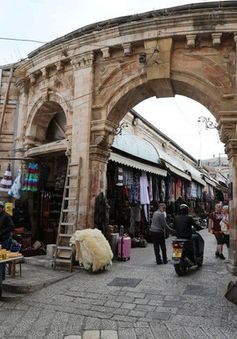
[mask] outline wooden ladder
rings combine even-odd
[[[69,241],[74,232],[75,232],[78,218],[79,198],[80,175],[81,165],[81,158],[79,162],[75,164],[68,162],[64,187],[62,203],[59,222],[55,251],[53,261],[53,266],[54,270],[57,266],[69,266],[70,272],[72,272],[73,264],[73,257],[72,248],[69,243]],[[77,173],[72,173],[72,168],[77,166],[78,168]],[[73,178],[76,185],[72,186],[70,183]]]

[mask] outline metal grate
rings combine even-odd
[[[136,287],[142,280],[143,279],[127,278],[120,278],[118,277],[114,279],[107,285],[110,286],[127,287]]]
[[[187,285],[185,290],[184,293],[186,295],[191,295],[203,297],[210,296],[214,296],[218,293],[217,292],[216,288],[212,287],[207,287],[203,285]]]

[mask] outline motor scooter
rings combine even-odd
[[[201,267],[203,263],[204,245],[204,241],[202,237],[196,230],[193,226],[192,231],[196,236],[198,240],[198,245],[199,251],[198,256],[195,252],[195,247],[192,239],[176,239],[172,241],[173,252],[172,259],[176,273],[180,276],[182,276],[187,273],[187,272],[192,266]]]

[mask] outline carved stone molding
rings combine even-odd
[[[99,146],[91,145],[89,149],[90,160],[93,161],[98,161],[98,162],[106,164],[108,161],[110,154],[110,152],[109,151],[104,149]]]
[[[217,47],[220,46],[221,42],[222,33],[212,33],[212,43],[213,47]]]
[[[223,120],[219,122],[219,133],[220,139],[225,145],[225,150],[227,154],[229,159],[235,156],[237,156],[237,121],[234,120],[230,121],[223,121]]]
[[[100,147],[102,149],[107,150],[110,146],[112,143],[114,135],[115,128],[117,127],[115,124],[109,121],[105,120],[98,120],[96,121],[92,121],[91,126],[91,145]]]
[[[190,35],[186,35],[187,43],[187,47],[190,48],[194,48],[195,46],[196,34],[188,34]]]
[[[124,50],[124,55],[126,56],[127,55],[131,55],[132,53],[132,44],[130,43],[125,43],[122,45]]]
[[[32,85],[36,83],[36,78],[35,73],[34,75],[33,73],[29,75],[30,83],[31,85],[32,83]]]
[[[23,92],[27,93],[29,89],[29,81],[25,78],[20,78],[20,79],[16,81],[15,85],[20,93],[24,93]]]
[[[220,121],[219,124],[219,132],[220,140],[224,143],[226,144],[229,140],[237,139],[237,121],[235,122],[231,121],[227,122]]]
[[[102,55],[103,53],[103,58],[106,59],[110,58],[110,48],[109,47],[105,47],[101,49]]]
[[[83,54],[73,57],[71,61],[71,64],[75,70],[78,69],[82,68],[91,67],[93,65],[94,57],[94,53],[92,52],[87,53]]]

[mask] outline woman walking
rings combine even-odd
[[[223,234],[221,230],[221,226],[220,223],[223,217],[222,210],[222,204],[219,203],[215,205],[215,211],[213,212],[209,215],[208,226],[208,231],[214,234],[215,237],[217,242],[217,246],[215,254],[216,257],[221,259],[224,260],[225,258],[223,254],[223,249],[224,239]]]
[[[223,217],[220,223],[221,229],[222,233],[223,231],[224,243],[226,244],[227,248],[229,248],[229,244],[230,230],[229,210],[229,209],[228,205],[224,205],[222,209]]]

